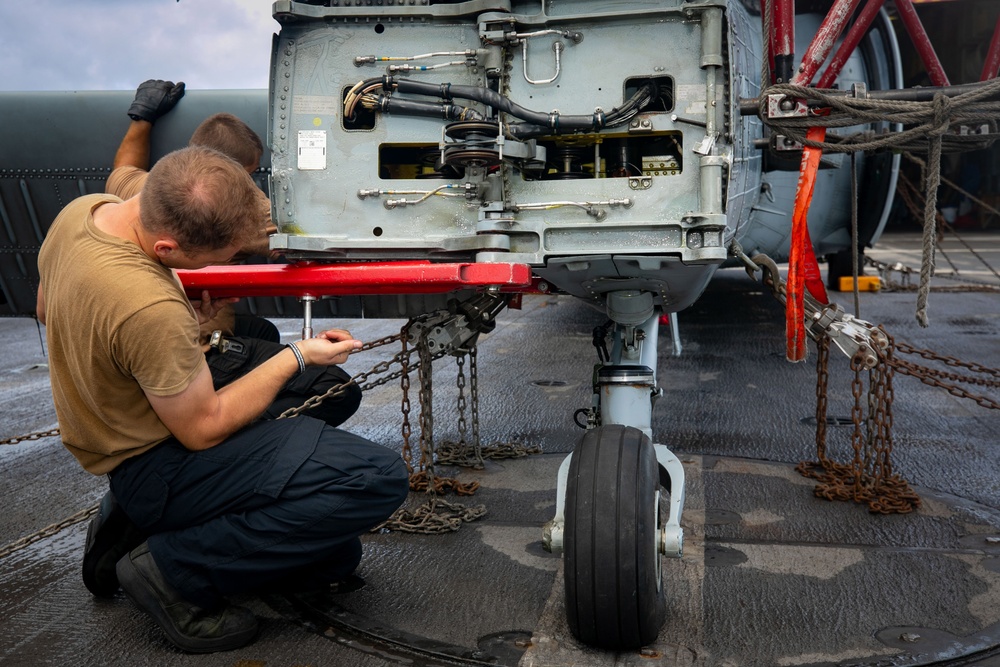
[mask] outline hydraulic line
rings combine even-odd
[[[474,121],[483,119],[482,114],[473,109],[443,102],[428,102],[400,99],[391,96],[379,95],[380,96],[366,95],[361,98],[362,105],[367,109],[390,113],[414,116],[435,117],[450,120]]]
[[[657,86],[651,81],[640,87],[632,97],[619,107],[605,113],[599,109],[590,115],[564,115],[557,112],[540,112],[531,110],[514,103],[508,98],[488,88],[459,85],[428,83],[405,78],[384,77],[384,89],[400,93],[438,97],[444,100],[462,99],[480,102],[498,111],[507,113],[526,122],[510,124],[507,129],[512,137],[519,139],[548,134],[597,130],[607,127],[613,127],[626,123],[650,103],[657,95]]]

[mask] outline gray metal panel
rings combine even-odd
[[[539,270],[558,258],[614,253],[662,257],[647,278],[676,292],[657,301],[669,305],[691,303],[704,286],[706,268],[721,263],[738,221],[746,220],[759,189],[760,159],[752,144],[761,127],[735,113],[738,96],[756,94],[759,63],[760,35],[740,4],[634,1],[600,3],[577,0],[555,4],[513,3],[510,12],[471,13],[472,2],[416,8],[419,19],[397,20],[398,5],[358,6],[310,6],[287,1],[274,5],[283,23],[272,59],[271,117],[275,217],[280,233],[271,246],[289,250],[290,257],[355,259],[454,258],[528,263]],[[485,126],[468,145],[442,117],[405,115],[384,109],[345,120],[344,93],[361,80],[374,81],[397,63],[432,67],[393,76],[436,85],[487,87],[500,74],[498,92],[511,102],[539,113],[586,116],[622,105],[645,81],[656,80],[668,99],[621,126],[526,140]],[[450,174],[421,169],[420,150],[429,161],[455,153],[476,153],[476,160],[459,163]],[[403,102],[435,102],[436,87],[429,95],[372,89],[371,106],[379,95]],[[577,273],[557,270],[546,276],[558,287],[577,294]],[[494,114],[480,101],[455,100],[490,118]],[[624,170],[612,172],[615,145],[620,148]],[[514,113],[498,113],[504,124],[521,122]],[[395,163],[392,152],[420,155]],[[726,217],[726,192],[737,213]],[[728,24],[723,23],[723,10],[733,12]]]

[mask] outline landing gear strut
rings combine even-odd
[[[681,515],[684,497],[684,472],[679,460],[664,446],[651,443],[651,413],[653,401],[659,394],[655,381],[658,316],[649,293],[628,291],[608,294],[608,312],[615,324],[612,352],[599,372],[592,423],[596,422],[561,466],[558,474],[556,515],[543,529],[543,544],[554,553],[564,552],[565,587],[567,616],[572,633],[583,643],[610,650],[632,650],[655,641],[665,617],[665,594],[661,572],[661,556],[680,557],[682,549]],[[668,517],[664,523],[660,506],[661,484],[670,494]]]

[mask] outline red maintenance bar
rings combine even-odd
[[[336,264],[301,262],[290,264],[274,264],[213,266],[194,271],[181,270],[177,272],[189,298],[200,298],[202,290],[208,290],[213,298],[270,296],[311,297],[350,295],[409,294],[445,293],[456,290],[489,287],[498,287],[505,291],[533,291],[530,266],[523,264],[489,263],[433,263],[425,261]]]

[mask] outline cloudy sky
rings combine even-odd
[[[0,90],[130,90],[149,77],[184,82],[193,89],[240,88],[267,88],[271,35],[279,30],[271,15],[272,0],[0,0]]]

